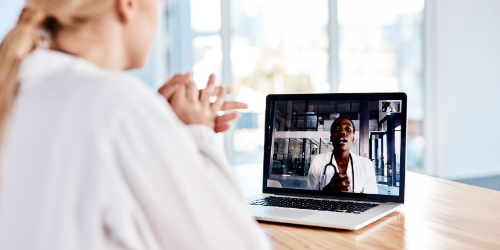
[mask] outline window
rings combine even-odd
[[[339,54],[339,92],[406,92],[408,96],[408,139],[407,170],[419,171],[421,167],[425,141],[422,135],[422,131],[424,115],[423,84],[423,36],[423,18],[424,0],[338,0]]]
[[[250,108],[235,125],[235,129],[226,135],[226,146],[232,165],[262,163],[264,132],[265,95],[275,93],[367,92],[406,92],[409,96],[408,160],[407,169],[415,171],[420,170],[425,141],[422,136],[423,105],[423,16],[424,0],[316,0],[312,1],[302,0],[192,0],[182,6],[178,5],[182,0],[171,0],[167,11],[168,21],[180,23],[180,27],[169,26],[173,30],[184,30],[180,33],[170,32],[171,37],[180,37],[188,30],[193,34],[182,43],[191,46],[183,55],[192,54],[193,63],[184,69],[189,70],[191,66],[195,72],[195,79],[202,87],[208,74],[215,73],[221,81],[233,88],[233,98],[248,103]],[[176,14],[182,11],[183,6],[191,15],[183,21],[174,19]],[[230,80],[220,78],[223,71],[230,71]],[[224,25],[230,28],[228,36],[222,35]],[[170,52],[181,51],[180,47],[170,46]],[[224,55],[223,43],[228,47],[228,55]],[[223,58],[231,62],[224,65]],[[228,25],[220,20],[230,20]]]
[[[235,99],[249,104],[250,108],[247,114],[252,114],[257,120],[257,126],[237,126],[233,135],[233,164],[261,163],[263,155],[264,120],[265,100],[267,94],[326,92],[330,92],[330,87],[328,83],[328,0],[311,1],[307,0],[270,0],[264,1],[242,0],[235,0],[230,2],[231,28],[231,54],[232,84]]]

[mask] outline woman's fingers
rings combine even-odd
[[[219,115],[221,116],[216,116],[215,121],[215,127],[214,131],[217,133],[225,132],[231,128],[230,122],[240,118],[242,114],[238,113],[227,113],[229,114]]]
[[[218,91],[217,98],[215,102],[211,104],[212,111],[216,116],[219,111],[220,111],[223,106],[225,102],[225,97],[226,93],[225,90],[221,90],[223,91]]]
[[[215,126],[214,130],[216,134],[217,133],[220,133],[228,131],[231,127],[230,125],[226,124],[219,126]]]
[[[179,88],[183,86],[185,84],[180,82],[176,82],[172,84],[167,86],[168,85],[165,85],[161,88],[158,91],[165,99],[170,100],[174,93],[179,90]]]
[[[175,92],[175,91],[179,90],[177,89],[185,83],[182,81],[183,75],[174,75],[174,77],[167,82],[161,87],[157,91],[167,99],[170,99]]]
[[[224,132],[230,129],[231,127],[232,126],[228,123],[230,122],[237,119],[241,117],[242,116],[238,113],[231,113],[220,116],[217,116],[215,120],[215,127],[214,131],[217,133]]]
[[[216,123],[216,125],[224,125],[231,121],[235,120],[241,117],[242,116],[238,113],[230,113],[221,116],[217,116],[215,121]]]
[[[211,96],[214,95],[215,85],[214,87],[215,82],[215,78],[214,75],[210,75],[206,88],[203,90],[201,90],[200,96],[200,100],[204,105],[209,103],[210,99]]]
[[[165,97],[168,100],[172,97],[175,92],[182,86],[188,82],[191,74],[189,72],[185,74],[177,74],[175,75],[161,87],[158,89],[158,93]]]
[[[343,186],[343,185],[342,181],[334,181],[332,184],[332,186],[336,188],[339,187]]]
[[[335,187],[339,187],[346,186],[350,185],[350,180],[347,174],[336,174],[332,179],[332,186]]]
[[[175,75],[172,79],[159,89],[159,93],[163,95],[171,104],[174,110],[181,120],[186,124],[204,124],[213,128],[216,133],[228,131],[231,127],[229,122],[238,119],[241,115],[238,113],[231,113],[218,116],[219,111],[225,111],[239,109],[245,109],[249,106],[244,103],[233,101],[226,102],[225,98],[227,94],[231,93],[231,89],[227,87],[215,87],[215,78],[212,74],[208,80],[206,88],[202,90],[198,90],[196,86],[191,80],[191,73],[187,73],[183,75]],[[216,95],[215,101],[210,99]]]
[[[348,173],[346,173],[342,175],[343,179],[342,183],[344,187],[345,186],[350,186],[350,180],[348,175],[346,174]]]
[[[190,81],[190,82],[186,84],[186,97],[189,101],[193,102],[197,102],[199,99],[199,94],[197,87],[194,83]]]
[[[245,103],[234,101],[226,101],[222,107],[221,110],[224,111],[228,110],[243,109],[247,109],[248,107],[249,106]]]
[[[178,105],[183,105],[185,101],[186,97],[186,87],[187,86],[183,85],[178,88],[177,92],[174,93],[170,99],[170,102],[173,108],[176,109],[174,108]]]

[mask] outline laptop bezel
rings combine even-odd
[[[406,159],[407,123],[407,95],[401,91],[394,93],[339,93],[317,94],[272,94],[267,96],[266,101],[265,126],[264,158],[263,185],[263,193],[295,196],[296,195],[321,198],[343,199],[362,200],[376,200],[386,202],[404,203],[405,185]],[[369,100],[373,101],[380,100],[402,100],[401,111],[401,148],[402,152],[400,158],[400,188],[398,196],[390,195],[352,193],[341,193],[327,194],[313,190],[282,188],[277,188],[267,187],[267,179],[269,179],[269,170],[272,160],[271,148],[273,143],[272,138],[274,128],[273,121],[274,109],[273,102],[280,101],[298,101],[311,100],[315,101],[320,100],[349,100],[353,101],[358,100]]]

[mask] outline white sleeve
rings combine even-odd
[[[234,189],[236,194],[240,197],[243,202],[246,202],[244,198],[241,194],[240,187],[237,182],[230,167],[230,165],[227,159],[222,142],[217,136],[214,130],[204,125],[189,125],[188,128],[196,143],[200,155],[205,162],[207,167],[207,171],[212,172],[216,181],[220,180],[221,178],[227,180],[230,189]]]
[[[367,165],[367,172],[366,170],[367,177],[363,187],[364,193],[371,194],[378,194],[378,189],[376,179],[375,172],[373,164],[370,160],[366,159]]]
[[[139,230],[144,239],[154,239],[160,249],[270,249],[269,243],[256,222],[251,216],[246,203],[231,172],[220,141],[210,128],[200,125],[186,126],[179,121],[172,109],[159,98],[143,98],[123,108],[114,130],[116,157],[125,182],[137,202],[146,225]],[[109,225],[111,231],[120,229]]]

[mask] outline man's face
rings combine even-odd
[[[338,119],[332,124],[331,141],[334,147],[334,149],[344,151],[348,151],[354,141],[354,134],[353,125],[349,119],[343,118],[339,118],[341,119]]]

